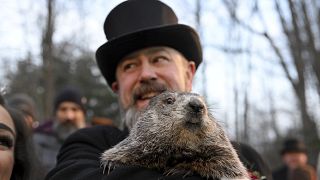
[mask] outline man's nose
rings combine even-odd
[[[156,80],[157,78],[157,76],[155,67],[154,67],[147,61],[146,63],[146,61],[142,63],[139,79],[140,82],[143,82],[147,80]]]
[[[66,119],[71,120],[73,120],[75,116],[75,114],[72,110],[68,110],[67,112],[66,110]]]

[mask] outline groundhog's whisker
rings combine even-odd
[[[103,163],[102,161],[101,166],[103,166],[103,174],[105,174],[106,164],[107,163]]]
[[[108,174],[109,174],[112,166],[112,162],[109,161],[108,164]]]

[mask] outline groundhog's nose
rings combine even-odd
[[[199,114],[197,113],[201,113],[203,112],[205,107],[204,108],[204,104],[199,100],[200,99],[194,98],[188,103],[188,106],[192,112],[196,113]]]

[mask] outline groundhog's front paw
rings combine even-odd
[[[103,167],[103,174],[109,174],[116,166],[114,165],[116,164],[111,161],[109,161],[101,160],[101,167]]]
[[[116,166],[116,165],[110,158],[109,153],[108,155],[107,151],[102,154],[100,162],[101,166],[102,168],[103,166],[103,174],[109,174]]]

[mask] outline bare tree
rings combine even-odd
[[[316,124],[308,110],[308,103],[306,97],[307,74],[309,70],[307,67],[308,63],[312,64],[315,75],[319,74],[320,68],[318,70],[316,66],[320,61],[320,59],[314,59],[319,53],[315,48],[314,43],[313,32],[311,32],[311,25],[307,14],[306,13],[306,3],[302,0],[296,1],[288,0],[286,2],[289,8],[290,16],[289,20],[285,18],[278,0],[275,0],[275,8],[278,14],[279,19],[281,23],[283,33],[284,33],[287,39],[289,52],[290,52],[290,58],[297,76],[295,77],[290,74],[288,65],[285,61],[285,59],[279,47],[277,47],[274,41],[268,33],[263,33],[276,53],[280,61],[281,66],[285,72],[287,78],[290,82],[296,95],[300,112],[301,120],[303,126],[302,129],[304,139],[310,148],[310,159],[317,159],[319,138]]]
[[[246,82],[243,87],[244,91],[244,97],[243,104],[244,108],[243,113],[243,127],[244,125],[243,134],[243,138],[244,142],[249,143],[250,143],[250,131],[249,133],[250,127],[249,128],[250,123],[249,119],[250,107],[250,101],[249,88],[248,88],[250,85],[251,67],[252,69],[250,58],[247,59],[249,59],[248,66],[248,77],[246,81]]]
[[[44,89],[44,116],[47,117],[49,116],[52,110],[53,102],[54,86],[53,65],[53,48],[54,50],[53,36],[55,27],[55,23],[54,18],[55,20],[54,7],[54,0],[47,0],[47,10],[46,23],[43,29],[41,48],[42,48],[42,52],[43,72],[43,76],[45,80]]]
[[[271,91],[269,89],[268,94],[269,103],[270,109],[270,113],[269,111],[270,117],[270,122],[273,130],[275,134],[277,139],[282,139],[282,137],[280,133],[279,127],[276,125],[277,119],[278,121],[277,112],[278,111],[275,107],[275,103],[274,98]]]
[[[319,149],[318,147],[319,141],[317,126],[312,113],[308,107],[308,101],[306,97],[308,90],[308,83],[314,84],[319,94],[320,76],[320,44],[320,27],[319,23],[320,17],[320,5],[315,1],[311,0],[307,2],[303,0],[288,0],[284,1],[274,0],[275,10],[279,19],[281,29],[286,40],[287,48],[285,49],[278,47],[280,42],[269,34],[267,27],[261,33],[255,30],[246,19],[240,19],[237,14],[237,0],[223,0],[224,4],[229,12],[231,19],[239,25],[250,32],[265,38],[279,61],[280,66],[283,70],[287,79],[291,85],[297,101],[297,108],[299,112],[302,126],[301,130],[306,143],[310,148],[310,155],[311,163],[315,164],[317,157]],[[257,0],[255,6],[261,17],[261,11]],[[288,12],[290,13],[284,13],[284,11]],[[286,55],[286,49],[288,53]],[[307,77],[313,77],[311,79]],[[272,112],[271,115],[275,115]]]

